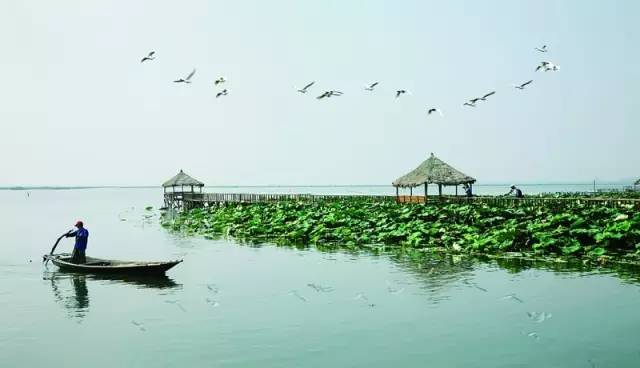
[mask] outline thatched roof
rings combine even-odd
[[[475,183],[475,179],[455,169],[436,157],[432,152],[430,157],[414,170],[394,181],[393,185],[397,187],[416,187],[425,184],[457,185],[467,183]]]
[[[205,184],[201,182],[188,175],[181,170],[177,175],[176,175],[162,184],[163,187],[183,186],[197,186],[201,187]]]

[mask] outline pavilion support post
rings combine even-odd
[[[427,199],[428,189],[428,185],[429,184],[425,183],[424,188],[425,197],[425,201],[424,202],[426,206],[427,203]]]
[[[457,198],[458,194],[458,186],[456,183],[455,190],[455,195]]]
[[[398,203],[399,199],[399,187],[397,186],[395,187],[396,191],[396,200]]]
[[[438,184],[438,189],[440,198],[442,195],[442,184]]]
[[[412,197],[413,196],[412,193],[412,188],[414,187],[410,187],[410,196]]]

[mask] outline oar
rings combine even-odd
[[[46,263],[53,254],[57,246],[61,239],[65,237],[74,230],[69,230],[69,231],[60,236],[56,241],[53,246],[49,255],[47,256],[48,255],[43,256],[43,262],[46,266]]]

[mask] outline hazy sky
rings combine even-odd
[[[210,185],[325,184],[387,184],[417,166],[431,152],[482,182],[572,182],[640,176],[638,109],[640,73],[639,1],[320,1],[51,1],[3,0],[0,7],[0,185],[155,185],[171,177],[181,168]],[[229,95],[216,100],[213,82],[221,74],[228,78]],[[461,106],[466,100],[495,89],[497,94],[474,109]],[[562,68],[556,73],[533,72],[541,60],[551,60]],[[326,89],[342,90],[345,95],[322,101],[313,98]],[[171,82],[188,74],[194,67],[198,69],[190,86]],[[316,80],[310,94],[301,95],[293,88]],[[446,116],[427,116],[426,108],[439,106]],[[535,81],[523,92],[510,86],[530,79]],[[379,80],[380,84],[374,93],[363,91],[364,84]],[[140,58],[155,49],[157,59],[141,65]],[[413,94],[394,99],[396,89],[409,89]],[[533,49],[546,43],[550,51],[544,55]]]

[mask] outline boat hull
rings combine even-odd
[[[48,259],[61,270],[73,272],[93,274],[107,274],[136,275],[140,276],[151,275],[163,275],[168,270],[182,262],[182,260],[169,261],[165,262],[149,262],[127,261],[110,260],[86,257],[86,263],[82,264],[78,264],[70,263],[72,257],[56,255],[52,256],[46,255],[44,259]]]

